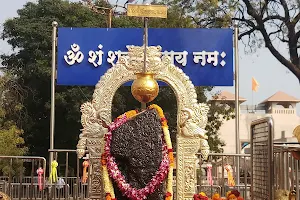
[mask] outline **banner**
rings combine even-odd
[[[126,45],[132,45],[143,46],[143,29],[137,28],[114,28],[110,29],[104,28],[58,28],[57,83],[59,85],[68,85],[91,86],[96,84],[100,78],[113,64],[117,62],[118,57],[127,55]],[[175,29],[149,29],[148,34],[149,46],[160,45],[163,49],[163,54],[169,55],[173,63],[184,71],[190,78],[195,86],[233,86],[233,31],[230,29],[185,29],[177,28]]]

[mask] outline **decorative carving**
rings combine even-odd
[[[176,180],[176,185],[177,189],[176,198],[178,200],[183,200],[187,198],[192,199],[195,192],[196,180],[196,165],[197,157],[195,154],[198,152],[200,144],[200,138],[185,138],[178,135],[177,138],[177,167],[176,171],[177,173]]]
[[[10,196],[9,196],[6,194],[2,192],[0,192],[0,199],[3,200],[11,200]]]
[[[203,103],[196,103],[198,104],[193,104],[193,108],[192,108],[194,116],[192,116],[192,118],[193,122],[197,124],[200,128],[205,129],[207,122],[208,118],[207,115],[209,111],[209,108],[207,104]]]
[[[77,146],[77,154],[78,158],[81,158],[85,155],[86,151],[86,145],[87,147],[86,140],[88,138],[81,137],[79,136],[80,139],[79,140]]]
[[[200,138],[205,138],[204,131],[207,121],[207,114],[209,107],[205,104],[197,103],[197,95],[194,86],[189,78],[182,70],[171,63],[171,58],[167,56],[161,57],[161,46],[152,46],[147,48],[147,71],[155,73],[155,79],[166,82],[173,89],[177,99],[178,115],[177,121],[179,134],[177,136],[177,171],[176,182],[177,190],[176,199],[181,200],[192,199],[196,183],[195,176],[191,176],[191,171],[196,174],[196,162],[197,158],[195,154],[198,152],[200,147],[203,155],[208,152],[206,140]],[[119,58],[117,63],[102,76],[96,86],[93,96],[92,102],[83,104],[81,110],[83,112],[82,119],[83,129],[77,146],[78,156],[82,155],[86,148],[92,153],[94,157],[100,157],[103,150],[103,144],[100,139],[107,130],[102,127],[101,120],[108,124],[111,122],[111,113],[113,96],[119,87],[125,83],[135,79],[134,73],[141,72],[144,64],[143,55],[144,47],[128,46],[128,56],[124,56]],[[96,199],[100,197],[103,199],[101,173],[98,158],[92,168],[92,189],[90,189],[90,199]],[[189,189],[185,188],[186,182],[187,178],[190,184]],[[100,183],[95,186],[96,182]]]
[[[210,148],[208,143],[207,140],[201,139],[200,143],[200,147],[202,158],[205,160],[207,160],[209,155],[209,150]]]
[[[186,162],[185,165],[186,166],[185,169],[185,187],[184,189],[185,193],[192,193],[194,192],[195,180],[195,176],[194,167],[194,163]]]
[[[208,132],[198,126],[197,125],[197,124],[192,121],[195,116],[194,111],[188,108],[183,108],[185,109],[182,109],[180,117],[180,123],[179,125],[181,129],[181,135],[185,137],[199,137],[203,139],[207,139],[207,137],[204,133]],[[195,119],[194,121],[196,121]]]
[[[89,199],[98,199],[96,200],[104,199],[104,195],[105,195],[103,191],[102,184],[102,176],[101,163],[99,162],[99,158],[97,159],[90,159],[92,166],[92,170],[90,183],[89,194]]]
[[[134,72],[134,73],[138,73],[143,71],[144,63],[144,46],[137,46],[129,45],[127,46],[128,52],[128,65],[125,65],[127,69]],[[147,46],[146,66],[147,72],[156,73],[158,72],[164,67],[161,58],[162,54],[161,49],[162,51],[162,46],[149,46],[148,48]]]
[[[79,136],[79,141],[77,145],[77,152],[78,158],[82,158],[84,156],[86,148],[87,143],[87,139],[89,139],[89,141],[90,142],[95,140],[90,140],[90,139],[94,138],[95,139],[101,139],[107,131],[107,129],[102,126],[102,124],[101,120],[97,118],[97,113],[93,106],[91,102],[87,102],[83,104],[82,105],[80,109],[82,113],[81,120],[81,121],[83,127],[82,132]],[[89,147],[91,145],[93,145],[89,143]]]

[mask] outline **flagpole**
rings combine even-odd
[[[238,26],[239,25],[235,24],[234,29],[234,34],[235,38],[234,42],[235,52],[235,124],[236,142],[236,153],[238,154],[240,151],[239,145],[240,147],[239,140],[239,102],[239,71],[238,54]]]
[[[53,151],[52,151],[54,148],[54,137],[55,119],[55,88],[56,70],[56,51],[57,29],[58,23],[55,21],[53,21],[52,24],[52,59],[51,64],[52,68],[51,79],[51,104],[50,123],[50,147],[49,164],[49,171],[51,168],[51,164],[53,160]]]
[[[254,100],[253,96],[254,94],[253,93],[253,88],[252,91],[252,111],[254,114],[254,108],[253,110],[254,105],[254,101],[253,98]]]
[[[240,111],[239,106],[239,71],[238,46],[238,35],[239,29],[238,31],[238,26],[237,21],[234,26],[234,45],[235,51],[234,51],[235,77],[235,130],[236,148],[236,154],[239,154],[240,152],[240,147],[239,128]],[[237,185],[239,185],[240,173],[239,168],[240,170],[240,167],[239,158],[236,163],[236,175]]]

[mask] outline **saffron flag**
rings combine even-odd
[[[259,85],[256,79],[252,77],[252,91],[253,91],[257,92]]]

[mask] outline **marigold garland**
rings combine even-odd
[[[165,197],[165,200],[172,200],[173,194],[173,175],[174,161],[172,145],[168,128],[167,122],[162,109],[158,105],[154,104],[148,107],[148,109],[155,109],[160,117],[163,131],[163,158],[159,169],[151,180],[146,186],[145,188],[141,189],[132,188],[127,182],[126,184],[125,178],[120,172],[116,163],[114,159],[110,154],[110,143],[112,136],[111,131],[115,129],[119,126],[124,123],[129,119],[137,115],[139,111],[133,110],[129,111],[118,117],[115,122],[110,125],[110,131],[106,134],[105,139],[106,142],[104,152],[102,156],[101,161],[103,172],[103,178],[104,188],[106,195],[106,200],[115,200],[115,196],[114,191],[111,180],[109,176],[113,178],[117,183],[118,186],[122,193],[128,197],[128,198],[137,200],[144,199],[150,194],[156,190],[157,186],[161,184],[167,175],[167,185]]]
[[[149,106],[149,109],[156,109],[157,112],[161,120],[162,127],[164,136],[164,139],[166,143],[168,151],[168,155],[170,163],[169,168],[167,184],[167,187],[165,200],[171,200],[173,196],[173,175],[174,163],[174,159],[172,145],[170,137],[170,135],[166,118],[165,117],[162,108],[155,104],[153,104]]]

